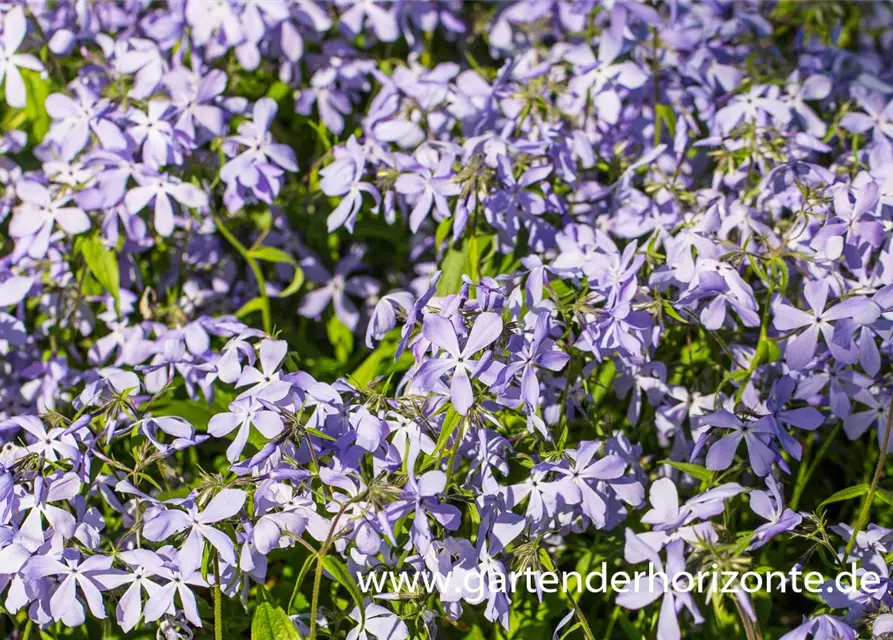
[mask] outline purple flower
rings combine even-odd
[[[91,132],[95,134],[105,150],[124,150],[127,146],[127,142],[120,129],[113,119],[113,107],[110,101],[103,99],[89,86],[79,82],[73,86],[76,100],[63,93],[53,93],[47,99],[45,104],[48,113],[55,121],[49,135],[62,144],[62,156],[70,159],[87,146]]]
[[[228,155],[235,156],[221,168],[220,177],[227,185],[226,202],[230,211],[235,211],[241,208],[244,200],[240,190],[249,190],[258,200],[270,204],[281,188],[281,177],[284,171],[296,172],[298,168],[294,152],[288,145],[275,143],[269,130],[278,108],[275,102],[269,98],[262,98],[254,104],[252,121],[243,122],[239,127],[237,135],[226,140],[224,147]]]
[[[413,543],[421,554],[426,554],[433,539],[427,517],[428,512],[444,527],[449,530],[456,530],[461,522],[461,514],[456,507],[441,502],[438,496],[442,495],[446,487],[446,476],[442,471],[436,470],[429,471],[417,479],[411,469],[401,499],[393,504],[388,515],[391,519],[396,520],[410,513],[414,513],[412,536]]]
[[[602,443],[589,441],[580,444],[576,451],[572,452],[573,465],[570,469],[558,468],[558,473],[565,476],[567,481],[562,484],[560,494],[567,504],[580,504],[583,512],[599,528],[605,527],[607,520],[607,505],[604,496],[596,489],[602,481],[612,487],[611,481],[622,477],[626,468],[626,462],[618,456],[609,454],[593,461],[594,456],[602,449]]]
[[[879,446],[882,446],[890,405],[890,393],[879,386],[859,389],[851,398],[865,406],[864,410],[856,411],[845,417],[843,426],[846,434],[852,440],[859,438],[870,428],[874,427],[877,432]],[[893,437],[888,444],[888,453],[893,453]]]
[[[235,384],[237,388],[253,385],[252,387],[241,394],[239,399],[251,396],[266,402],[276,402],[283,399],[292,388],[288,381],[282,379],[282,374],[279,368],[287,353],[289,347],[285,341],[265,340],[260,342],[259,351],[260,369],[253,367],[244,367]]]
[[[423,329],[423,336],[434,345],[447,353],[447,357],[426,360],[416,374],[416,381],[429,388],[433,387],[442,376],[451,373],[450,395],[453,406],[460,415],[465,415],[473,402],[472,379],[477,376],[489,360],[485,357],[475,361],[472,356],[486,348],[498,339],[503,329],[502,320],[498,313],[486,312],[480,314],[474,323],[464,347],[460,349],[458,335],[454,326],[448,319],[437,315],[430,315],[425,318]]]
[[[197,125],[204,128],[213,136],[223,136],[225,129],[225,111],[214,103],[225,90],[227,81],[226,74],[219,70],[213,69],[204,74],[180,68],[165,75],[164,81],[171,93],[173,105],[177,112],[174,129],[183,133],[195,144],[199,141]]]
[[[341,28],[351,39],[362,33],[364,27],[367,23],[379,39],[386,42],[392,42],[396,40],[399,34],[395,15],[392,8],[385,8],[380,0],[373,0],[369,2],[355,3],[348,0],[336,0],[336,5],[349,7],[341,14],[339,23]]]
[[[66,549],[59,558],[48,555],[33,556],[25,565],[23,572],[29,581],[35,581],[50,576],[57,576],[60,581],[49,601],[49,611],[53,619],[62,621],[69,626],[79,626],[85,622],[85,614],[83,606],[77,597],[78,590],[86,601],[91,613],[95,618],[104,619],[106,615],[101,593],[106,589],[103,579],[112,566],[112,557],[98,555],[90,556],[82,560],[74,549]]]
[[[770,126],[773,120],[780,125],[784,125],[790,120],[791,114],[790,109],[778,96],[778,87],[756,85],[745,94],[733,97],[728,105],[717,111],[715,120],[720,130],[724,135],[728,135],[742,122],[759,126]]]
[[[352,251],[338,262],[332,274],[313,259],[305,259],[301,264],[308,279],[324,285],[304,295],[297,312],[306,317],[319,319],[331,301],[334,306],[336,317],[352,331],[358,326],[361,314],[347,294],[353,295],[365,300],[378,292],[378,283],[369,276],[355,274],[362,266],[363,251]]]
[[[168,102],[160,100],[151,100],[148,105],[147,114],[135,108],[127,117],[132,124],[127,130],[138,145],[142,145],[142,161],[154,170],[172,162],[178,162],[177,157],[179,152],[174,137],[174,130],[167,118],[172,109]]]
[[[547,314],[539,314],[536,318],[532,335],[528,343],[527,336],[512,336],[508,348],[514,355],[512,360],[502,369],[496,382],[497,385],[507,385],[509,381],[520,373],[521,397],[533,411],[539,404],[540,386],[536,373],[535,367],[541,367],[550,371],[559,371],[570,361],[570,356],[557,347],[553,340],[548,337],[551,323]]]
[[[76,474],[71,472],[54,477],[51,481],[38,476],[34,481],[32,494],[23,496],[19,504],[20,509],[29,511],[14,538],[15,542],[20,544],[32,552],[37,551],[44,543],[46,538],[43,523],[45,519],[52,528],[51,537],[63,543],[75,534],[76,520],[69,512],[52,503],[67,501],[77,495],[81,487],[81,483]]]
[[[373,197],[376,210],[380,203],[380,195],[377,189],[370,183],[362,180],[366,165],[366,152],[352,135],[343,146],[336,147],[334,151],[335,160],[320,171],[320,187],[327,196],[344,196],[339,204],[327,218],[328,230],[331,232],[343,226],[353,233],[357,215],[363,203],[363,193],[367,193]]]
[[[849,358],[847,352],[834,341],[834,328],[833,321],[850,318],[869,323],[880,316],[880,308],[866,297],[858,296],[846,299],[827,309],[825,308],[830,286],[825,280],[815,280],[807,283],[804,287],[804,297],[814,313],[810,314],[783,303],[775,304],[773,324],[779,331],[790,331],[805,327],[807,328],[791,339],[785,348],[786,361],[792,369],[803,369],[814,359],[819,336],[823,336],[825,342],[835,357],[846,362]]]
[[[377,302],[370,318],[366,334],[366,344],[369,348],[373,348],[376,341],[382,340],[386,334],[396,327],[397,319],[397,308],[407,313],[413,305],[414,299],[411,293],[407,291],[396,291],[385,295]]]
[[[753,541],[749,548],[754,549],[761,547],[780,534],[794,529],[802,522],[803,517],[789,509],[785,509],[781,485],[773,476],[768,475],[766,481],[769,491],[755,490],[750,493],[750,506],[753,511],[762,518],[769,521],[756,529],[753,535]]]
[[[208,196],[197,187],[191,184],[183,182],[166,174],[144,176],[140,175],[135,176],[139,186],[134,187],[128,191],[125,197],[125,204],[129,213],[134,214],[138,213],[154,201],[154,224],[156,232],[163,237],[168,237],[173,233],[175,226],[174,208],[172,202],[174,200],[184,207],[189,207],[194,209],[208,207]]]
[[[46,255],[55,225],[59,226],[66,234],[75,235],[85,232],[90,226],[90,220],[81,208],[74,206],[65,206],[70,200],[70,196],[58,195],[39,183],[30,181],[21,181],[16,188],[16,193],[23,202],[17,209],[10,223],[9,232],[12,237],[26,243],[28,253],[32,258],[39,259]]]
[[[151,623],[170,612],[176,613],[177,609],[175,597],[179,595],[181,607],[184,615],[191,624],[198,627],[202,626],[196,599],[190,587],[207,587],[208,584],[197,569],[198,565],[201,561],[201,552],[199,548],[197,556],[190,556],[188,552],[184,550],[177,553],[174,560],[162,566],[147,566],[151,575],[167,581],[152,593],[145,606],[144,612],[146,623]],[[189,551],[195,553],[195,549]]]
[[[227,459],[231,462],[237,462],[247,442],[252,424],[266,439],[271,439],[277,436],[283,429],[282,419],[276,412],[265,409],[263,404],[252,395],[238,399],[229,405],[230,412],[217,414],[209,421],[208,432],[215,437],[223,437],[238,428],[236,437],[227,449]]]
[[[732,413],[724,409],[702,417],[700,425],[729,429],[733,432],[722,437],[711,446],[707,454],[706,465],[708,469],[723,470],[731,466],[736,452],[742,441],[746,443],[751,466],[757,475],[764,476],[770,472],[772,463],[776,460],[776,453],[769,445],[777,433],[776,427],[766,421],[755,421],[744,423]],[[704,432],[692,455],[693,461],[706,441],[708,432]]]
[[[373,603],[368,603],[364,605],[362,614],[357,606],[349,614],[350,619],[358,622],[358,626],[354,627],[347,633],[346,640],[368,640],[372,638],[379,640],[406,640],[409,636],[409,632],[405,622],[396,615],[380,605]]]
[[[809,619],[805,619],[803,623],[793,630],[781,636],[780,640],[807,640],[811,638],[815,640],[853,640],[857,637],[854,629],[836,617],[826,614],[819,614]]]
[[[682,636],[677,616],[679,611],[684,608],[688,610],[696,624],[701,624],[704,620],[689,590],[677,591],[673,578],[685,571],[684,542],[679,540],[670,543],[666,549],[666,568],[661,561],[656,552],[643,542],[637,539],[633,531],[626,529],[626,546],[634,549],[641,558],[649,560],[656,570],[654,580],[646,574],[637,574],[634,582],[626,587],[626,591],[617,595],[615,602],[626,609],[637,610],[643,608],[663,596],[658,622],[658,637],[662,640],[679,640]],[[666,577],[657,573],[663,573]]]
[[[223,489],[213,497],[203,510],[199,511],[197,505],[190,501],[186,503],[187,512],[176,509],[165,509],[148,518],[143,528],[143,535],[150,541],[162,541],[189,528],[189,533],[180,551],[180,568],[186,574],[192,573],[184,568],[188,566],[194,569],[200,563],[206,540],[214,547],[222,560],[228,564],[234,564],[236,560],[233,544],[228,535],[210,525],[229,518],[239,513],[246,498],[245,492],[235,489]]]
[[[25,38],[27,26],[22,6],[13,6],[3,17],[3,30],[0,39],[2,43],[2,54],[0,54],[0,82],[5,81],[5,97],[8,105],[15,108],[24,108],[26,104],[26,91],[24,82],[19,69],[22,68],[34,71],[43,71],[44,67],[38,59],[30,54],[16,53]]]
[[[874,141],[889,146],[890,144],[888,139],[893,138],[893,101],[886,102],[882,95],[868,90],[863,87],[857,87],[853,91],[853,96],[865,112],[851,112],[844,114],[840,121],[840,126],[854,133],[864,133],[872,131]]]
[[[414,164],[404,168],[404,172],[397,177],[394,187],[397,192],[411,197],[415,204],[409,218],[410,229],[416,233],[433,206],[435,210],[435,220],[439,222],[450,217],[450,209],[446,198],[460,194],[461,186],[454,181],[452,166],[455,157],[448,153],[438,154],[433,148],[423,148],[416,153]]]
[[[156,593],[160,587],[151,577],[164,568],[164,560],[154,552],[147,549],[133,549],[122,553],[117,556],[128,565],[130,571],[110,571],[98,577],[98,581],[107,589],[112,589],[128,585],[126,591],[121,595],[116,608],[116,618],[123,631],[128,632],[135,627],[143,613],[143,592],[150,596]]]

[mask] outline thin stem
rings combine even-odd
[[[215,581],[213,593],[214,597],[214,620],[215,640],[223,640],[222,598],[220,584],[220,573],[219,560],[215,555]]]
[[[658,54],[658,39],[657,30],[652,28],[652,59],[653,97],[654,121],[654,139],[653,143],[656,148],[661,142],[662,133],[661,120],[661,116],[658,112],[658,108],[660,104],[660,83],[659,79],[660,73],[660,64]]]
[[[596,640],[585,616],[578,604],[573,598],[570,593],[565,592],[565,597],[571,606],[580,625],[580,627],[586,640]]]
[[[816,470],[819,464],[840,432],[842,423],[838,422],[824,442],[813,460],[807,466],[805,463],[801,465],[801,473],[799,473],[791,502],[789,506],[792,510],[797,511],[802,494],[810,479]]]
[[[266,292],[265,281],[258,263],[245,247],[232,233],[224,224],[222,220],[216,213],[211,213],[217,226],[221,233],[245,260],[248,264],[258,284],[263,325],[265,333],[270,334],[272,330],[270,306],[269,299]]]
[[[747,640],[762,640],[762,635],[757,622],[752,620],[743,608],[737,599],[733,599],[740,618],[744,627]]]
[[[314,577],[314,581],[311,602],[310,619],[309,640],[316,640],[316,634],[318,603],[323,570],[323,560],[333,540],[338,527],[339,521],[353,500],[352,499],[345,502],[335,517],[327,537],[317,555],[317,562]]]
[[[456,440],[450,452],[446,472],[448,482],[451,477],[457,453],[465,434],[465,427],[466,417],[461,417],[458,432],[456,436]]]
[[[880,453],[870,487],[859,516],[846,547],[844,561],[849,555],[855,543],[857,535],[862,529],[867,524],[873,500],[876,493],[878,484],[884,468],[891,431],[891,427],[893,427],[893,398],[891,398],[886,425],[882,441]]]
[[[619,605],[615,605],[610,619],[606,628],[604,636],[604,640],[610,640],[614,626],[621,613],[621,609]]]
[[[765,357],[765,345],[768,341],[768,327],[770,319],[770,311],[775,287],[770,276],[767,288],[767,301],[762,314],[759,338],[754,355],[749,364],[746,377],[741,383],[736,393],[735,399],[736,403],[741,402],[744,393],[749,383],[757,368]]]

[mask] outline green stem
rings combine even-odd
[[[658,39],[657,30],[652,28],[652,61],[653,93],[654,125],[654,139],[653,143],[655,147],[660,144],[662,135],[661,116],[658,111],[660,103],[660,84],[659,80],[660,70],[660,64],[658,56]]]
[[[20,640],[29,640],[31,633],[33,622],[29,617],[28,619],[23,632]]]
[[[458,432],[456,436],[456,440],[450,452],[446,472],[447,480],[449,481],[451,477],[455,460],[457,453],[465,434],[465,422],[466,420],[463,416],[460,420]]]
[[[348,507],[352,503],[353,499],[345,502],[333,520],[332,525],[325,541],[317,554],[317,558],[311,602],[310,619],[309,640],[316,640],[317,615],[319,600],[319,592],[321,584],[323,569],[323,559],[327,553],[338,527],[338,523]]]
[[[770,319],[770,312],[773,294],[775,289],[770,276],[767,288],[767,298],[762,317],[758,343],[753,357],[748,367],[746,376],[742,381],[736,393],[735,399],[736,403],[740,402],[753,375],[760,364],[766,355],[765,351],[768,347],[764,346],[768,341],[768,327]]]
[[[762,635],[760,631],[758,623],[752,620],[743,608],[737,599],[733,599],[744,628],[747,640],[762,640]]]
[[[565,591],[565,596],[572,608],[580,625],[580,627],[586,640],[596,640],[585,616],[578,604],[571,595],[571,594]]]
[[[792,499],[790,504],[790,508],[795,511],[798,509],[799,503],[803,492],[814,472],[841,430],[841,422],[838,423],[823,443],[815,457],[809,464],[801,464]]]
[[[867,523],[868,521],[873,500],[876,493],[878,484],[884,468],[891,431],[891,427],[893,427],[893,398],[891,398],[885,430],[882,440],[880,453],[870,487],[859,516],[846,547],[845,551],[844,562],[849,555],[855,543],[857,535]]]
[[[620,605],[615,605],[615,606],[608,624],[604,636],[604,640],[610,640],[612,633],[614,627],[621,613]]]
[[[248,264],[258,284],[263,325],[265,333],[270,334],[272,330],[270,306],[269,299],[266,292],[265,281],[258,263],[245,247],[232,233],[224,224],[222,220],[216,213],[212,213],[215,222],[221,233],[227,240],[245,260]]]
[[[215,640],[223,640],[223,627],[222,604],[222,597],[220,585],[220,572],[219,561],[215,554],[215,582],[213,591],[214,601],[214,622]]]

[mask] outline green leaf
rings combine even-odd
[[[361,624],[365,624],[364,600],[363,596],[353,577],[342,562],[334,557],[326,556],[322,558],[323,567],[331,576],[349,592],[356,605],[359,609],[361,614]]]
[[[670,105],[661,103],[656,105],[656,115],[666,123],[671,136],[675,136],[675,132],[677,120],[675,110]]]
[[[435,247],[438,252],[440,247],[450,234],[453,224],[453,218],[451,217],[445,219],[438,224],[435,235]]]
[[[461,284],[461,277],[463,273],[464,266],[467,260],[468,248],[467,242],[459,248],[452,246],[448,249],[440,266],[442,273],[437,285],[437,295],[442,296],[457,292]]]
[[[21,74],[26,87],[27,102],[23,112],[31,127],[31,142],[41,142],[51,126],[51,120],[45,108],[46,99],[52,93],[53,88],[49,79],[41,77],[41,73],[30,70],[21,70]]]
[[[263,301],[259,296],[250,300],[240,307],[235,314],[237,318],[242,318],[252,313],[261,311],[263,307]]]
[[[461,640],[487,640],[487,636],[485,636],[483,632],[479,626],[475,624],[471,626],[471,628],[467,634]]]
[[[877,488],[875,495],[883,502],[893,507],[893,493],[887,490],[881,488]]]
[[[470,276],[473,281],[478,282],[480,279],[480,272],[482,247],[477,235],[473,235],[467,242],[468,246],[467,261],[464,267],[464,273]]]
[[[660,463],[665,464],[684,472],[703,482],[710,482],[713,477],[713,472],[700,465],[689,463],[680,462],[668,460],[664,460]]]
[[[350,377],[354,383],[360,387],[364,387],[370,383],[378,374],[381,363],[393,358],[396,350],[396,345],[391,341],[384,341],[375,348],[372,352],[354,371]]]
[[[290,612],[294,610],[295,603],[297,602],[300,595],[299,591],[304,579],[308,573],[316,558],[316,554],[307,557],[298,575],[295,580],[291,597],[288,604],[287,612]]]
[[[258,260],[277,263],[295,264],[295,260],[293,256],[281,249],[270,246],[260,246],[252,249],[249,253],[250,256]]]
[[[315,436],[319,437],[325,440],[334,441],[336,440],[336,438],[328,434],[311,427],[305,427],[304,430],[308,433]]]
[[[820,503],[818,507],[822,507],[832,503],[843,501],[862,496],[869,491],[869,484],[859,484],[846,488],[835,493],[831,496]]]
[[[670,302],[665,300],[662,305],[665,313],[674,319],[684,324],[689,324],[676,310]]]
[[[288,264],[294,267],[295,271],[290,285],[276,296],[282,298],[288,297],[294,294],[300,289],[304,282],[304,274],[297,261],[292,255],[281,249],[270,246],[259,246],[250,250],[248,254],[252,258],[267,262],[281,264]]]
[[[461,417],[452,406],[450,406],[444,419],[441,430],[434,450],[431,456],[436,459],[441,451],[443,451],[450,437],[460,423]]]
[[[280,607],[275,607],[267,602],[260,603],[254,613],[251,628],[251,640],[302,640],[300,635],[284,610]]]
[[[292,90],[289,85],[280,81],[278,81],[273,83],[267,91],[266,95],[275,101],[278,102],[288,95]]]
[[[353,351],[354,345],[354,341],[353,332],[345,325],[340,320],[336,315],[333,315],[326,325],[327,336],[335,351],[335,356],[339,363],[345,363]]]
[[[119,265],[115,253],[104,246],[98,237],[84,237],[79,244],[81,253],[84,258],[89,271],[105,290],[111,294],[117,304],[119,303],[120,287]]]
[[[296,265],[294,265],[295,269],[294,275],[292,280],[288,287],[279,293],[277,297],[282,298],[288,297],[295,294],[300,289],[303,284],[305,279],[303,270]]]

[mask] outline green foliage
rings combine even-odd
[[[285,611],[280,607],[276,607],[267,602],[262,602],[256,607],[251,626],[251,640],[302,640],[300,636]]]
[[[98,282],[114,299],[116,306],[120,304],[120,278],[118,261],[115,252],[105,247],[98,235],[78,238],[76,243],[89,271]]]

